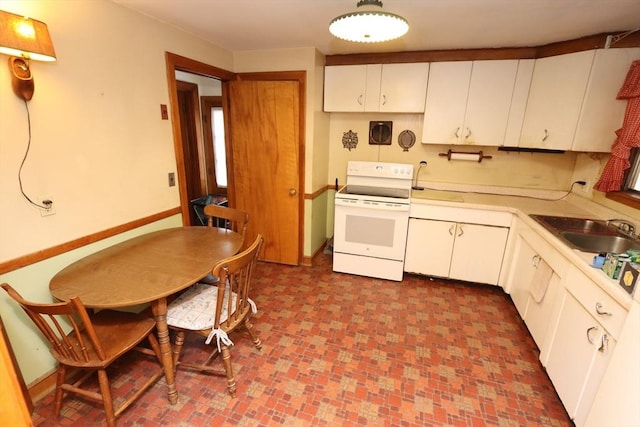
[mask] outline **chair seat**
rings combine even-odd
[[[76,360],[72,358],[66,358],[62,355],[57,353],[55,349],[51,348],[52,355],[60,360],[64,360],[64,363],[70,366],[86,368],[104,366],[109,364],[123,354],[134,348],[141,341],[154,330],[156,322],[153,318],[145,314],[138,314],[104,309],[91,317],[92,324],[102,343],[106,356],[105,361],[100,361],[95,353],[95,349],[91,346],[87,350],[90,354],[90,361]],[[71,333],[68,338],[76,345],[80,346]],[[89,339],[84,333],[85,340]]]
[[[192,286],[169,305],[167,313],[167,322],[170,327],[192,330],[205,330],[213,328],[216,309],[218,288],[207,284],[198,283]],[[228,319],[228,294],[225,292],[225,300],[223,304],[223,309],[220,318],[221,324]],[[232,292],[232,306],[234,310],[236,306],[237,294]],[[249,300],[254,313],[255,313],[255,305],[253,301]]]

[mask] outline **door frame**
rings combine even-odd
[[[169,88],[169,97],[174,145],[180,204],[183,225],[188,226],[191,207],[186,188],[186,171],[183,150],[179,108],[178,110],[176,71],[183,71],[217,79],[221,81],[223,103],[232,101],[225,98],[227,82],[234,80],[295,80],[299,82],[299,165],[299,208],[298,266],[303,259],[304,251],[304,229],[305,217],[304,204],[306,197],[304,190],[306,159],[305,155],[306,115],[306,71],[234,73],[217,67],[166,51],[165,55],[167,79]],[[233,173],[228,178],[228,192],[229,204],[233,207]],[[227,157],[227,168],[233,168],[232,158]],[[227,119],[225,114],[225,128]]]
[[[225,81],[236,80],[236,74],[229,71],[169,52],[165,52],[166,68],[167,78],[169,89],[169,96],[175,156],[176,156],[176,168],[183,225],[188,226],[191,208],[186,183],[186,170],[183,152],[182,130],[180,124],[180,113],[178,107],[176,71],[183,71],[221,80],[223,85]]]

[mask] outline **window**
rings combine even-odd
[[[205,158],[207,189],[208,194],[223,195],[227,195],[227,164],[226,160],[224,118],[222,103],[222,98],[219,96],[202,96],[202,106],[201,104],[203,119],[204,153]]]
[[[640,149],[636,148],[631,150],[629,161],[631,165],[629,169],[626,171],[621,191],[615,192],[607,193],[607,198],[636,209],[640,209]]]
[[[224,121],[223,112],[221,107],[213,107],[211,113],[212,120],[213,144],[215,168],[215,178],[218,187],[225,188],[227,187],[227,173],[225,147],[225,142]]]

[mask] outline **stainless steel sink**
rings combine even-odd
[[[529,215],[534,219],[570,247],[584,252],[603,253],[611,252],[614,253],[623,253],[630,249],[640,249],[640,241],[623,233],[616,227],[607,224],[606,221],[596,219],[539,215],[538,215]]]
[[[590,233],[612,235],[617,235],[618,233],[617,229],[606,224],[605,221],[593,219],[555,216],[537,215],[529,215],[551,231],[555,232],[562,231],[570,231],[578,233]]]
[[[610,235],[594,234],[570,232],[560,232],[560,237],[569,243],[575,248],[586,252],[603,253],[611,252],[612,253],[623,253],[630,249],[640,249],[640,243],[634,239],[625,236],[617,235]]]

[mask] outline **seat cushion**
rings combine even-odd
[[[204,330],[213,328],[217,299],[218,287],[212,285],[197,283],[189,288],[189,289],[169,305],[167,315],[167,322],[169,326],[192,330]],[[220,322],[224,322],[228,317],[228,293],[226,293],[222,312],[220,318]],[[235,310],[237,296],[234,292],[232,295],[232,306]]]

